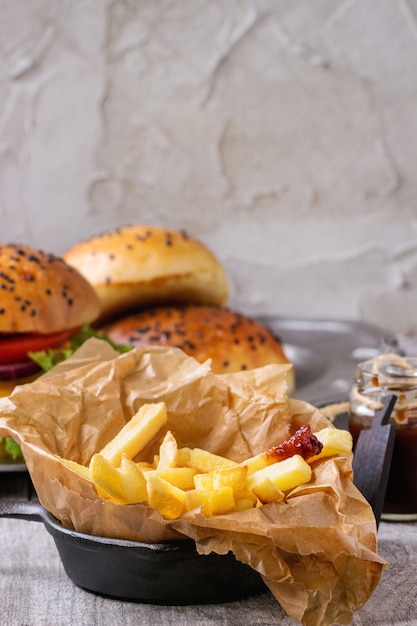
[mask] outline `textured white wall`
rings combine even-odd
[[[226,265],[232,284],[231,305],[249,314],[274,313],[285,315],[362,319],[400,333],[417,328],[417,0],[155,0],[0,0],[0,240],[25,243],[58,253],[91,234],[127,223],[150,223],[185,228],[208,244]]]

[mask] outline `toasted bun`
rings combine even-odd
[[[150,226],[125,226],[77,244],[64,254],[63,258],[85,276],[96,291],[101,302],[101,320],[113,318],[122,314],[148,306],[164,303],[191,302],[222,306],[227,302],[229,291],[226,272],[219,260],[201,243],[184,232]]]
[[[0,333],[36,333],[47,334],[78,327],[93,321],[99,315],[100,303],[92,287],[76,270],[54,255],[20,245],[0,244]]]
[[[210,358],[212,370],[218,374],[257,368],[271,363],[290,364],[281,342],[266,326],[255,320],[228,309],[201,305],[177,305],[151,308],[123,318],[102,328],[115,343],[131,345],[161,345],[178,347],[201,363]],[[294,371],[290,369],[288,377],[288,393],[293,393],[295,386]]]

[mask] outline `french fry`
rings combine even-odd
[[[198,471],[193,468],[187,467],[174,467],[176,468],[159,469],[155,470],[159,476],[173,485],[183,490],[189,490],[194,488],[194,478]]]
[[[59,457],[62,462],[68,467],[80,475],[88,479],[90,479],[90,477],[89,468],[74,461],[66,459]]]
[[[151,404],[144,404],[139,410],[125,425],[113,439],[108,442],[101,451],[101,455],[114,467],[119,467],[123,452],[133,459],[158,432],[167,420],[166,406],[164,402]]]
[[[73,461],[66,459],[61,458],[61,461],[71,469],[79,474],[85,478],[91,481],[90,470],[88,466],[85,466]],[[98,496],[103,499],[110,499],[111,497],[106,491],[102,489],[99,485],[95,484],[95,489]]]
[[[235,504],[232,487],[228,486],[224,486],[217,489],[204,492],[206,496],[202,506],[202,513],[206,516],[218,515],[230,513],[235,511]]]
[[[279,502],[284,500],[285,496],[284,492],[277,488],[273,483],[269,477],[265,476],[264,478],[260,478],[254,485],[252,491],[262,504],[265,504],[273,502]]]
[[[253,494],[251,494],[251,497],[238,497],[235,501],[235,511],[241,511],[250,509],[256,507],[259,502],[260,505],[260,502],[256,496],[255,498]]]
[[[140,471],[129,457],[123,455],[120,468],[115,468],[100,454],[98,453],[92,456],[89,467],[89,475],[96,488],[98,495],[106,499],[110,499],[119,504],[124,504],[142,502],[147,502],[147,492],[146,481]]]
[[[240,464],[247,468],[247,472],[248,476],[262,469],[271,463],[271,462],[265,452],[263,452],[249,458]]]
[[[267,466],[248,477],[248,487],[255,493],[267,477],[275,487],[280,491],[285,492],[297,486],[310,481],[312,472],[310,465],[299,455],[294,456]]]
[[[214,515],[230,513],[235,511],[235,501],[233,495],[233,490],[229,485],[215,490],[204,490],[196,489],[185,492],[184,505],[185,511],[190,511],[201,507],[201,513],[207,517]]]
[[[119,470],[121,475],[123,492],[126,498],[129,503],[148,502],[147,483],[144,474],[130,458],[125,454],[123,453]]]
[[[238,465],[237,463],[229,459],[199,448],[187,448],[178,449],[177,463],[179,467],[193,467],[200,473],[206,473],[213,470],[233,467]]]
[[[194,482],[195,488],[205,490],[214,490],[219,489],[225,486],[230,486],[235,494],[244,490],[246,485],[247,467],[241,465],[237,465],[232,467],[216,470],[203,474],[197,474],[194,478]]]
[[[185,509],[184,501],[185,499],[185,492],[162,478],[155,472],[150,472],[146,474],[148,494],[149,501],[149,505],[158,510],[165,519],[176,519],[182,515]]]
[[[230,486],[214,490],[196,489],[192,489],[185,492],[184,506],[186,511],[195,510],[202,506],[202,513],[208,516],[222,512],[242,511],[250,508],[254,508],[257,504],[258,500],[254,494],[247,490],[240,493],[235,498]]]
[[[196,489],[192,489],[185,492],[184,505],[186,511],[190,511],[198,508],[202,506],[206,499],[206,494],[204,491]]]
[[[119,471],[110,464],[108,460],[99,453],[93,455],[90,461],[89,470],[90,477],[92,481],[100,490],[106,494],[107,498],[119,504],[124,504],[128,503],[124,493],[122,478]]]
[[[244,488],[241,490],[237,490],[234,494],[236,503],[241,500],[249,500],[251,501],[253,506],[256,506],[258,503],[258,499],[251,489],[248,488],[248,483],[246,478]]]
[[[164,435],[158,452],[152,462],[133,460],[167,421],[166,405],[162,402],[142,406],[138,412],[100,452],[93,455],[88,467],[69,460],[61,459],[72,470],[92,481],[99,496],[119,504],[142,502],[158,510],[165,519],[176,519],[188,511],[200,509],[204,516],[220,515],[262,506],[269,503],[283,501],[287,491],[311,480],[312,471],[310,464],[318,459],[339,454],[348,455],[352,453],[352,438],[349,432],[327,427],[314,434],[323,444],[322,452],[306,461],[298,453],[281,461],[266,451],[239,463],[200,448],[179,448],[173,434],[169,431]]]
[[[177,466],[178,458],[178,450],[177,443],[175,438],[169,430],[165,435],[165,436],[160,446],[159,453],[159,458],[157,466],[157,470],[162,469],[174,468]]]
[[[352,453],[353,440],[350,431],[329,427],[316,432],[315,435],[323,445],[323,447],[320,453],[308,459],[308,464],[322,458],[340,454],[341,455],[350,456]]]
[[[236,500],[235,501],[235,512],[247,510],[256,507],[259,501],[257,498],[253,499],[249,498],[240,498]]]

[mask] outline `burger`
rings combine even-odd
[[[114,321],[103,326],[102,330],[114,343],[135,346],[163,345],[180,348],[201,363],[207,360],[211,360],[211,368],[214,373],[221,374],[248,370],[274,363],[279,364],[291,365],[281,341],[272,331],[259,321],[227,308],[192,304],[180,304],[148,308]],[[287,374],[288,393],[295,391],[295,376],[292,367]]]
[[[226,270],[218,258],[202,243],[184,231],[145,225],[132,225],[106,232],[77,244],[63,255],[64,259],[85,277],[96,291],[101,304],[101,310],[97,325],[111,340],[124,345],[162,345],[179,347],[201,362],[210,358],[214,373],[223,373],[259,367],[272,363],[290,364],[280,339],[260,322],[227,308],[229,296],[229,284]],[[295,376],[292,368],[287,375],[289,394],[295,390]]]
[[[148,225],[133,225],[106,232],[79,243],[63,254],[64,260],[83,275],[94,288],[100,300],[101,308],[99,323],[117,318],[131,311],[160,304],[170,304],[184,302],[222,306],[227,303],[229,295],[228,278],[225,269],[219,260],[206,246],[183,230],[180,231]]]
[[[31,358],[31,354],[62,347],[85,326],[97,318],[100,312],[100,301],[94,289],[82,275],[62,259],[52,254],[21,245],[11,244],[0,244],[0,396],[8,396],[17,384],[28,383],[42,372],[42,367]],[[0,441],[0,456],[15,456],[20,453],[18,446],[8,439]]]

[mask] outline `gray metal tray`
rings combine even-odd
[[[396,349],[396,338],[385,331],[363,322],[343,320],[290,318],[277,316],[261,316],[260,320],[266,325],[282,340],[286,354],[294,364],[297,390],[294,396],[318,407],[346,401],[353,382],[356,364],[389,349]]]

